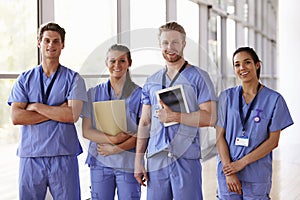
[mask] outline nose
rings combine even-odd
[[[54,41],[49,41],[48,45],[51,46],[55,45],[54,44]]]
[[[240,69],[244,69],[245,68],[245,64],[242,63],[240,66]]]

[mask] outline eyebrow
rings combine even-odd
[[[250,60],[253,60],[251,58],[247,58],[243,60],[242,61],[242,62]],[[236,61],[233,63],[239,63],[241,61]]]

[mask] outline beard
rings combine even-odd
[[[178,52],[180,53],[175,55],[176,56],[170,56],[165,52],[163,52],[163,56],[166,61],[172,63],[174,63],[178,61],[183,57],[183,53],[182,52]]]

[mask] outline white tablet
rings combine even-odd
[[[183,87],[182,85],[178,85],[174,86],[160,90],[156,92],[157,100],[161,99],[164,103],[170,107],[172,111],[185,113],[189,113],[189,110]],[[169,123],[164,123],[165,126],[169,126],[172,125],[177,124],[177,122],[171,122]]]

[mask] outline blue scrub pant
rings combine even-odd
[[[163,152],[158,155],[148,159],[148,170],[149,180],[147,183],[147,199],[150,200],[203,200],[202,191],[202,167],[199,159],[187,159],[181,158],[177,159],[173,157],[168,156],[168,153]],[[154,171],[150,169],[153,165],[157,167],[159,162],[164,164],[161,165],[165,167],[163,167]]]
[[[249,182],[241,181],[243,195],[238,195],[237,193],[231,192],[228,189],[226,182],[226,180],[222,179],[223,180],[218,179],[218,199],[223,200],[269,200],[270,198],[269,196],[271,188],[271,182],[269,183],[263,183]]]
[[[54,157],[42,157],[20,158],[19,179],[19,200],[40,200],[45,199],[46,192],[48,186],[52,196],[54,200],[80,200],[81,196],[80,191],[80,186],[77,156],[58,156]]]
[[[91,186],[91,194],[92,200],[114,200],[115,194],[115,190],[117,187],[118,200],[139,200],[141,196],[141,187],[134,177],[133,172],[127,172],[107,167],[99,166],[90,166]]]

